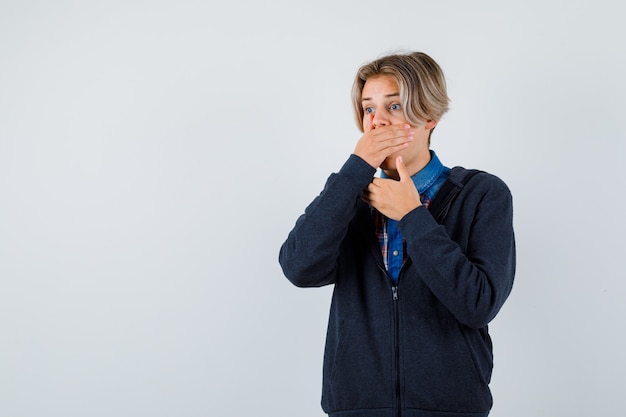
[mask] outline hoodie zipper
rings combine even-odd
[[[383,263],[380,251],[373,251],[378,261],[377,263],[379,268],[389,280],[391,284],[393,307],[393,323],[394,331],[393,340],[395,377],[395,417],[401,417],[401,391],[400,368],[400,350],[399,337],[400,327],[399,323],[398,292],[398,284],[393,281]],[[398,278],[398,282],[403,274],[405,268],[408,264],[404,264],[401,270]]]
[[[399,294],[399,283],[403,275],[411,260],[407,259],[400,271],[397,282],[392,282],[392,294],[394,317],[394,337],[395,371],[396,379],[395,383],[396,417],[401,417],[402,412],[401,403],[401,387],[400,344],[400,313],[398,304]]]
[[[394,316],[394,350],[395,374],[396,378],[395,385],[395,397],[396,405],[395,416],[400,417],[401,415],[401,399],[400,390],[401,386],[400,381],[400,358],[399,335],[399,319],[398,296],[398,287],[397,284],[392,287],[392,293]]]

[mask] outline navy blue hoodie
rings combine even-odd
[[[295,286],[316,287],[334,284],[324,357],[322,400],[322,409],[332,417],[430,417],[487,416],[493,404],[489,386],[493,363],[491,338],[488,333],[488,324],[496,315],[509,295],[513,284],[515,264],[512,199],[509,189],[499,178],[487,173],[476,174],[461,190],[448,211],[441,226],[424,206],[416,208],[401,219],[398,225],[407,243],[408,258],[395,285],[385,270],[379,244],[375,236],[370,207],[359,198],[376,171],[359,157],[352,154],[340,171],[330,176],[323,191],[306,209],[280,249],[279,260],[285,275]],[[451,170],[448,180],[460,186],[465,170],[458,166]]]

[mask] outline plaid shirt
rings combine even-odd
[[[406,241],[402,236],[397,226],[397,221],[388,218],[373,208],[372,209],[375,230],[381,249],[384,264],[393,282],[397,284],[400,271],[407,258]],[[412,177],[414,183],[419,193],[422,204],[427,208],[447,178],[450,171],[450,169],[441,164],[434,151],[431,150],[431,160],[426,166]],[[383,171],[380,177],[386,177]]]

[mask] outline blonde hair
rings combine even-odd
[[[364,110],[362,106],[362,91],[366,81],[371,77],[383,75],[392,77],[398,84],[400,98],[405,118],[411,125],[419,125],[431,120],[439,121],[448,108],[449,101],[444,74],[438,64],[427,54],[420,52],[413,52],[404,54],[393,54],[382,57],[362,66],[357,72],[352,89],[352,100],[358,128],[363,132],[363,124]]]

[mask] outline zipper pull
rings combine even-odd
[[[394,301],[398,300],[398,287],[396,286],[392,286],[393,299]]]

